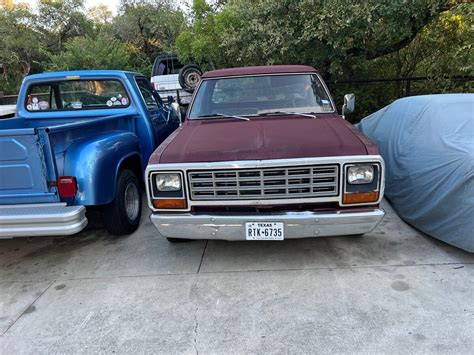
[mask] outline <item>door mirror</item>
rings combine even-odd
[[[176,101],[174,100],[173,96],[169,95],[168,97],[167,95],[167,101],[169,105],[170,105]]]
[[[175,117],[178,121],[180,126],[181,126],[183,122],[183,118],[181,114],[181,112],[180,105],[176,102],[173,101],[169,106],[170,112],[172,112],[174,118]]]
[[[342,114],[343,118],[345,118],[345,114],[354,112],[355,108],[355,95],[353,94],[346,94],[344,97],[344,103],[342,109]]]

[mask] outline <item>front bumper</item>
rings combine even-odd
[[[225,214],[219,215],[208,215],[184,213],[180,214],[152,214],[150,218],[152,222],[164,237],[191,239],[214,239],[235,241],[236,240],[246,240],[245,227],[245,222],[283,222],[285,239],[312,237],[320,237],[363,234],[370,232],[376,227],[385,214],[384,209],[373,209],[361,211],[319,212],[294,212],[270,214],[240,215]]]
[[[46,236],[69,235],[77,233],[86,227],[87,223],[87,219],[85,215],[86,210],[84,206],[68,206],[64,203],[55,203],[51,204],[10,205],[4,205],[0,206],[0,238],[24,237],[33,236]]]

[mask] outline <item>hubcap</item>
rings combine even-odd
[[[196,73],[192,72],[190,74],[189,72],[186,78],[186,82],[190,87],[194,87],[198,84],[200,77],[200,75]]]
[[[137,187],[135,184],[129,183],[126,188],[125,193],[125,207],[128,218],[132,221],[136,219],[138,216],[140,207],[139,196],[139,192]]]

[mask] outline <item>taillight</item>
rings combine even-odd
[[[73,176],[62,176],[64,177],[59,177],[57,183],[58,190],[60,197],[65,198],[70,198],[75,196],[77,192],[77,182],[75,177]]]

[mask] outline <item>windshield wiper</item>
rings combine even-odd
[[[257,116],[262,116],[278,114],[283,114],[296,115],[313,118],[313,119],[317,118],[316,114],[312,113],[303,113],[284,111],[275,111],[273,112],[269,112],[260,114]]]
[[[207,115],[202,115],[197,117],[201,118],[205,118],[218,117],[227,117],[234,118],[242,120],[249,121],[250,119],[245,117],[233,115],[224,114],[220,113],[213,113],[215,114]]]
[[[216,115],[223,117],[230,117],[242,120],[248,121],[251,119],[241,116],[233,115],[229,115],[221,113],[216,113]]]

